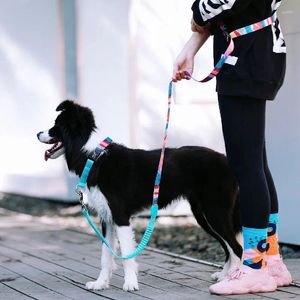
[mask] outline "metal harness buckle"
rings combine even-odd
[[[107,153],[107,151],[105,150],[101,150],[103,151],[94,151],[88,155],[88,158],[94,161],[96,161],[103,155]]]
[[[83,201],[83,193],[80,187],[76,186],[75,192],[76,190],[76,192],[79,196],[79,202],[81,205],[82,209],[83,209],[87,210],[87,206],[86,205]]]

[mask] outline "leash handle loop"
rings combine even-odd
[[[220,73],[221,69],[228,58],[234,50],[234,44],[233,39],[253,32],[258,31],[273,24],[276,21],[277,17],[276,11],[272,16],[265,19],[256,23],[240,28],[233,31],[228,34],[225,30],[226,29],[222,28],[223,31],[226,35],[227,39],[229,39],[229,44],[225,52],[221,57],[213,69],[208,76],[201,80],[197,80],[187,71],[184,72],[186,76],[192,79],[197,82],[203,83],[209,81],[215,77]]]

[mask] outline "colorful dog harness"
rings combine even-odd
[[[171,81],[168,87],[168,106],[165,130],[164,135],[162,148],[155,180],[152,201],[152,205],[150,211],[150,219],[141,241],[135,250],[130,254],[123,256],[118,255],[99,230],[91,218],[89,214],[88,210],[83,201],[83,196],[86,191],[87,179],[94,163],[101,156],[106,153],[106,149],[112,142],[111,138],[107,138],[100,143],[95,149],[93,154],[89,156],[80,178],[79,182],[76,187],[76,191],[80,196],[80,202],[82,206],[82,212],[85,217],[92,228],[101,241],[105,244],[111,253],[116,257],[122,259],[130,259],[135,257],[141,253],[147,245],[153,232],[158,211],[158,201],[160,189],[160,185],[163,167],[167,138],[167,133],[169,125],[171,102],[173,87],[173,82]],[[207,82],[218,75],[222,67],[234,49],[234,44],[233,39],[243,35],[257,31],[274,23],[276,19],[276,13],[274,15],[262,21],[236,30],[226,35],[230,41],[229,45],[224,54],[223,54],[213,70],[208,76],[201,80],[194,79],[187,71],[186,75],[198,82]]]

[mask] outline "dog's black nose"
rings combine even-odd
[[[39,132],[38,134],[37,132],[37,137],[39,140],[39,136],[43,133],[41,132]]]

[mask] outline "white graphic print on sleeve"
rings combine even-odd
[[[273,37],[273,52],[278,53],[286,53],[286,46],[285,42],[280,25],[279,21],[280,20],[276,19],[275,23],[272,27]],[[281,3],[281,0],[273,0],[272,5],[272,13],[275,13],[279,7]]]
[[[199,9],[202,17],[204,21],[206,21],[216,16],[226,10],[231,9],[236,0],[200,0],[199,5]]]

